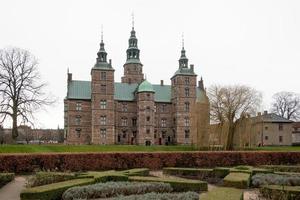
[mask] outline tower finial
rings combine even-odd
[[[132,29],[134,29],[134,12],[132,12]]]
[[[184,49],[184,31],[182,34],[182,49]]]
[[[103,42],[103,23],[101,26],[101,42]]]

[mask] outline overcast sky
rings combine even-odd
[[[178,1],[172,0],[122,0],[118,1],[110,0],[84,0],[80,1],[70,0],[42,0],[0,0],[0,48],[14,46],[27,49],[39,59],[39,69],[43,79],[48,83],[47,90],[59,98],[57,105],[37,114],[38,122],[35,127],[52,128],[63,127],[63,100],[66,95],[67,73],[67,67],[73,74],[73,79],[90,80],[90,71],[95,62],[101,36],[101,24],[103,24],[105,48],[115,68],[115,80],[119,82],[123,73],[123,65],[126,59],[126,51],[131,28],[131,12],[135,14],[135,28],[139,47],[141,51],[140,58],[144,66],[143,70],[150,82],[158,84],[162,78],[169,85],[170,78],[178,67],[178,63],[181,47],[181,36],[184,31],[185,49],[190,64],[194,64],[198,79],[203,76],[206,88],[213,84],[243,84],[251,86],[263,93],[264,101],[262,109],[269,109],[272,95],[280,91],[289,91],[300,93],[300,0],[293,0],[182,0]]]

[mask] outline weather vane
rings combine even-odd
[[[134,28],[134,12],[132,12],[132,28]]]
[[[184,31],[182,34],[182,48],[184,48]]]
[[[103,41],[103,23],[101,26],[101,41]]]

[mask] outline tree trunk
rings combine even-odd
[[[233,123],[229,122],[228,136],[227,139],[226,150],[233,150],[233,141],[234,137],[235,127]]]
[[[15,140],[17,139],[18,135],[17,119],[17,115],[15,113],[12,118],[13,120],[12,135],[12,139]]]

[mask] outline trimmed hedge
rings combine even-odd
[[[71,173],[53,172],[38,172],[28,180],[28,186],[33,187],[49,184],[59,182],[70,180],[76,178],[75,176],[76,175]]]
[[[164,167],[195,167],[197,168],[223,166],[252,165],[256,166],[259,165],[300,164],[300,152],[256,152],[252,151],[216,152],[156,152],[140,153],[136,152],[124,153],[62,153],[36,154],[0,154],[0,171],[14,172],[18,173],[22,172],[33,172],[37,169],[44,171],[55,171],[93,171],[108,170],[112,169],[121,170],[133,168],[138,168],[161,169]]]
[[[221,187],[217,187],[206,193],[201,196],[200,197],[201,200],[243,200],[243,191],[239,189],[233,188]]]
[[[207,177],[211,177],[215,175],[214,174],[213,169],[195,168],[178,168],[171,167],[167,168],[163,168],[163,174],[171,175],[186,176],[195,176],[201,178]]]
[[[208,188],[207,183],[207,182],[202,181],[185,179],[181,178],[176,179],[172,178],[167,178],[151,177],[147,177],[131,176],[130,178],[129,176],[129,181],[146,182],[160,182],[169,183],[172,187],[174,191],[178,192],[193,191],[197,192],[202,191],[207,191]]]
[[[277,185],[296,186],[300,186],[300,176],[294,175],[284,174],[286,175],[274,174],[256,174],[254,177],[253,175],[251,179],[252,181],[252,185],[255,187],[259,187],[265,185]]]
[[[269,199],[276,200],[299,200],[300,198],[300,186],[288,186],[270,185],[266,185],[268,186],[263,186],[260,190],[263,196]]]
[[[0,173],[0,188],[6,184],[14,179],[14,173]]]
[[[92,184],[94,183],[94,179],[87,178],[85,179],[77,179],[56,183],[54,183],[46,185],[29,188],[23,190],[20,195],[21,199],[22,200],[38,200],[36,199],[45,200],[60,200],[63,193],[63,192],[72,187],[85,185]]]
[[[84,199],[108,198],[123,195],[128,195],[143,194],[152,192],[161,193],[168,192],[172,192],[172,188],[170,184],[154,182],[152,183],[130,182],[109,182],[105,183],[100,183],[92,185],[76,187],[71,188],[64,192],[63,196],[63,200]]]
[[[263,168],[270,169],[274,171],[285,172],[298,172],[299,174],[300,170],[300,165],[264,165],[260,167]]]
[[[230,168],[222,167],[217,167],[213,169],[213,171],[216,177],[223,178],[227,176],[230,172]]]
[[[124,174],[128,176],[148,176],[150,171],[148,168],[135,168],[137,169],[132,169],[121,171],[122,174]]]
[[[250,185],[250,174],[248,173],[241,173],[231,172],[230,174],[225,177],[223,181],[223,185],[227,187],[233,187],[243,189],[248,188]]]
[[[121,196],[120,197],[105,199],[108,200],[159,200],[182,200],[199,200],[199,194],[198,194],[194,192],[186,192],[184,193],[164,193],[160,194],[154,193],[148,193],[143,195],[139,195]]]

